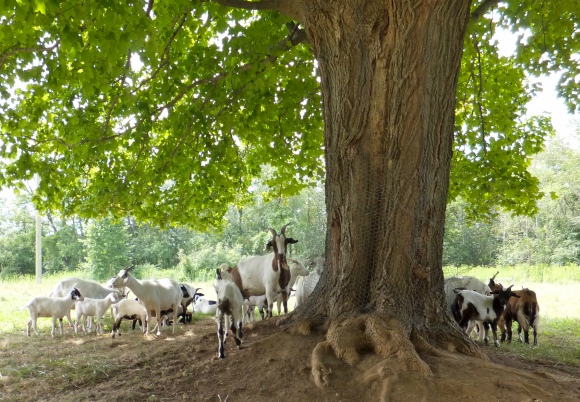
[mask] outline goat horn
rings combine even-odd
[[[491,278],[491,281],[494,281],[499,272],[498,270],[495,275]]]
[[[277,233],[274,229],[270,228],[269,229],[269,230],[274,238],[275,236],[276,238]]]
[[[285,235],[285,233],[286,227],[291,223],[287,223],[287,224],[283,226],[280,233],[283,235]]]

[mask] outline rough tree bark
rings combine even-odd
[[[359,359],[359,351],[371,349],[385,357],[397,355],[399,370],[414,369],[428,376],[429,369],[416,354],[414,350],[434,352],[436,346],[481,356],[481,352],[457,330],[446,310],[443,292],[442,254],[444,223],[452,149],[456,87],[466,29],[469,21],[470,2],[461,0],[439,1],[401,1],[353,0],[336,2],[320,1],[303,2],[302,19],[320,68],[325,125],[327,222],[326,267],[319,286],[308,303],[294,315],[316,324],[318,319],[331,319],[326,341],[313,354],[313,374],[319,384],[324,385],[324,367],[321,356],[331,351],[351,364]]]

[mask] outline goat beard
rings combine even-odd
[[[289,266],[287,262],[286,258],[280,258],[279,263],[280,261],[280,267],[285,270],[289,270]]]

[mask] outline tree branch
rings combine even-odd
[[[154,2],[154,0],[149,0],[148,5],[146,11],[146,15],[149,16],[150,16],[150,14],[152,10]]]
[[[211,1],[226,7],[236,8],[250,10],[269,10],[280,11],[279,6],[282,2],[278,0],[264,0],[256,1],[234,0],[211,0]],[[201,0],[204,1],[209,1],[207,0]]]
[[[302,11],[296,4],[296,0],[263,0],[257,1],[235,0],[200,0],[204,2],[210,1],[221,5],[227,7],[251,10],[267,10],[278,11],[299,21],[302,21]]]
[[[37,52],[50,51],[55,49],[59,45],[60,41],[59,39],[53,46],[45,47],[27,47],[13,48],[12,50],[3,52],[0,58],[0,70],[5,62],[9,57],[18,53],[25,52]]]
[[[213,83],[215,84],[233,73],[223,72],[210,77],[199,79],[194,81],[186,87],[168,103],[157,108],[157,112],[161,113],[164,109],[168,109],[172,107],[190,91],[194,88],[201,85],[209,83]],[[307,37],[305,31],[301,29],[300,30],[297,25],[289,27],[290,31],[289,35],[285,38],[271,47],[271,50],[284,52],[289,50],[301,43],[306,41]],[[248,63],[241,66],[238,69],[235,73],[241,73],[249,70],[257,64],[270,63],[274,62],[279,57],[276,55],[268,55],[265,58],[254,63]]]
[[[471,17],[472,21],[476,21],[480,18],[490,9],[498,4],[501,0],[485,0],[472,12]]]
[[[188,15],[187,13],[184,13],[177,27],[173,32],[170,38],[166,44],[157,68],[150,76],[139,83],[139,85],[131,92],[134,94],[141,88],[156,77],[156,76],[161,70],[168,62],[169,56],[169,52],[172,44],[174,40],[184,25]],[[174,26],[175,28],[175,24],[178,21],[175,21]]]

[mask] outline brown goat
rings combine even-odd
[[[536,293],[530,289],[524,288],[525,289],[513,291],[516,295],[520,296],[519,298],[511,297],[499,322],[501,334],[501,342],[505,342],[507,333],[507,342],[511,344],[512,336],[512,324],[514,320],[518,322],[518,340],[522,342],[521,333],[523,329],[524,335],[524,342],[529,344],[529,330],[532,326],[534,339],[533,344],[537,346],[537,332],[540,320],[539,315],[540,309],[537,300]],[[490,280],[488,285],[492,291],[501,288],[502,284],[493,282],[497,273]]]

